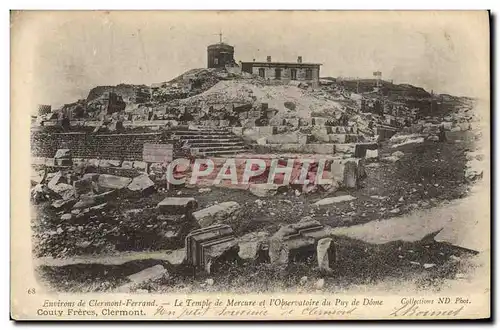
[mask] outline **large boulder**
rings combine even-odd
[[[233,201],[229,201],[214,205],[204,209],[194,212],[193,215],[196,220],[201,227],[207,227],[216,224],[221,223],[228,218],[236,215],[240,211],[241,207],[237,202]]]
[[[127,188],[131,191],[136,192],[143,194],[148,194],[154,191],[154,182],[150,179],[148,175],[144,173],[134,178],[128,186]]]
[[[125,188],[131,183],[132,179],[130,178],[112,175],[106,174],[103,174],[99,175],[97,183],[100,188],[109,189],[121,189]]]

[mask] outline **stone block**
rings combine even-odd
[[[317,248],[317,256],[318,266],[321,270],[330,271],[337,261],[336,250],[334,242],[332,238],[323,238],[318,241]]]
[[[44,157],[31,157],[31,164],[34,165],[45,165],[46,162],[46,158]]]
[[[87,162],[90,166],[97,167],[95,168],[99,167],[99,160],[97,159],[88,159]]]
[[[267,138],[267,142],[271,144],[275,144],[294,143],[299,143],[299,136],[298,132],[291,132],[291,133],[275,135],[268,136]]]
[[[249,191],[254,195],[260,197],[267,197],[276,195],[279,187],[279,185],[275,184],[271,184],[264,183],[260,184],[250,184],[249,187]]]
[[[79,201],[75,204],[73,205],[73,209],[78,209],[87,208],[100,204],[102,204],[112,199],[116,196],[116,191],[111,191],[96,195],[81,195]]]
[[[216,270],[223,263],[233,261],[238,258],[239,247],[235,238],[231,226],[220,224],[192,231],[187,236],[185,240],[186,258],[187,263],[193,266],[197,269],[201,269],[210,274]]]
[[[121,165],[122,168],[125,169],[132,169],[133,167],[133,161],[123,161]]]
[[[243,134],[243,127],[232,127],[231,129],[233,133],[234,134],[240,136],[244,135]]]
[[[311,126],[312,124],[312,118],[299,118],[299,126]]]
[[[129,184],[127,188],[131,191],[140,193],[144,195],[147,194],[152,193],[154,190],[154,186],[155,186],[154,182],[150,179],[148,175],[144,173],[144,174],[138,176],[132,179],[131,183]]]
[[[121,161],[119,160],[113,160],[101,159],[99,162],[99,167],[103,168],[114,167],[120,167],[121,165]]]
[[[87,161],[83,158],[72,158],[73,164],[78,166],[79,165],[85,164],[86,162]]]
[[[157,207],[164,213],[171,214],[184,214],[193,212],[198,206],[197,202],[194,198],[190,197],[168,197],[158,203]]]
[[[269,253],[269,233],[262,231],[263,232],[250,233],[238,238],[239,250],[239,258],[246,260],[254,260],[260,262],[270,262]]]
[[[471,129],[471,124],[466,122],[464,123],[458,123],[457,125],[460,127],[461,131],[466,131]]]
[[[107,174],[101,174],[98,178],[97,183],[100,188],[109,189],[123,189],[125,188],[131,183],[132,179],[130,178],[118,176]]]
[[[76,203],[76,199],[72,198],[68,199],[62,199],[54,201],[51,205],[53,208],[59,211],[60,210],[65,210],[70,208]]]
[[[441,124],[445,130],[451,130],[453,123],[451,122],[442,122]]]
[[[316,247],[315,248],[316,240],[313,236],[309,235],[314,232],[323,230],[323,226],[318,221],[308,221],[295,224],[282,226],[271,238],[269,244],[269,255],[271,263],[279,265],[286,265],[291,261],[304,261],[315,257]]]
[[[342,196],[330,197],[322,199],[313,204],[317,206],[318,206],[334,204],[342,202],[351,201],[356,199],[357,198],[349,195],[344,195]]]
[[[350,154],[354,155],[355,151],[355,144],[336,144],[335,147],[335,153],[339,153]]]
[[[83,178],[79,180],[73,181],[73,185],[77,194],[79,195],[88,193],[92,191],[94,186],[94,182],[91,176],[86,178]]]
[[[328,134],[329,140],[328,142],[338,144],[342,144],[346,142],[346,134]]]
[[[379,156],[378,149],[374,150],[366,150],[366,159],[378,159]]]
[[[345,162],[344,173],[343,186],[346,188],[357,188],[359,175],[358,170],[358,164],[356,161],[350,160]]]
[[[305,147],[305,151],[309,153],[324,154],[332,155],[335,153],[335,149],[336,145],[334,144],[328,144],[324,143],[326,144],[308,144],[303,147]]]
[[[54,162],[55,166],[69,166],[73,165],[73,161],[69,158],[56,158],[58,159],[54,159]]]
[[[358,158],[362,158],[366,157],[366,154],[367,150],[377,150],[378,148],[378,144],[376,143],[357,143],[359,144],[355,144],[355,148],[354,157]]]
[[[168,276],[168,271],[161,265],[155,265],[155,266],[145,269],[137,273],[130,275],[127,277],[130,282],[120,286],[116,290],[116,292],[123,293],[127,293],[139,286],[149,281],[153,281]]]
[[[71,153],[70,149],[58,149],[54,157],[54,159],[71,159]]]
[[[68,200],[74,198],[76,194],[76,192],[73,186],[65,183],[59,183],[51,188],[52,191],[60,196],[64,200]]]
[[[255,128],[258,132],[259,136],[269,136],[273,135],[273,127],[271,126],[260,126]]]
[[[312,125],[317,126],[325,126],[327,121],[327,119],[322,117],[315,117],[310,121],[312,121]]]
[[[142,171],[146,171],[147,169],[147,163],[142,161],[134,161],[133,164],[133,168]]]
[[[285,119],[284,120],[284,124],[288,126],[294,127],[298,127],[299,123],[299,122],[298,118],[287,118]]]
[[[207,227],[224,221],[228,218],[234,216],[242,208],[238,203],[233,201],[230,201],[217,204],[201,210],[194,212],[193,216],[201,227]]]
[[[314,137],[316,141],[321,142],[326,142],[326,143],[330,141],[330,137],[325,127],[315,126],[314,126],[311,132],[312,136]]]

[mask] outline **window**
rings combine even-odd
[[[279,68],[275,69],[275,79],[277,80],[281,80],[281,69],[277,69]]]
[[[259,76],[263,78],[265,78],[265,69],[263,68],[259,68]]]
[[[312,80],[312,69],[306,69],[306,80]]]
[[[297,80],[297,70],[295,69],[291,69],[291,80]]]
[[[218,65],[218,58],[214,58],[214,64],[217,65]]]

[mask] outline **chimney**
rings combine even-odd
[[[267,56],[267,62],[271,62],[271,56]]]
[[[302,63],[302,56],[298,56],[297,61],[297,63]]]

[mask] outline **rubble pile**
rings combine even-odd
[[[148,198],[157,188],[147,174],[141,174],[133,178],[123,177],[108,174],[90,173],[81,174],[69,168],[53,173],[45,173],[42,179],[33,182],[34,186],[31,191],[32,202],[44,208],[40,215],[40,221],[35,231],[35,237],[38,241],[36,255],[46,255],[59,256],[106,252],[117,250],[144,249],[162,249],[182,246],[184,238],[191,229],[199,227],[192,213],[196,207],[196,202],[187,205],[181,204],[175,209],[159,204],[156,208]],[[138,203],[140,208],[134,208]]]
[[[229,80],[227,81],[221,81],[208,90],[198,95],[182,100],[181,104],[188,106],[195,106],[203,108],[213,106],[237,103],[245,104],[266,103],[269,108],[277,110],[279,116],[285,118],[287,115],[299,118],[307,118],[311,116],[311,112],[316,111],[326,111],[333,114],[337,111],[343,111],[342,107],[339,103],[325,98],[321,98],[307,91],[292,85],[274,85],[256,84],[252,81],[242,80]]]
[[[457,107],[452,111],[441,117],[433,117],[429,116],[419,120],[414,124],[408,127],[404,127],[400,132],[393,136],[390,140],[394,148],[407,144],[414,143],[421,143],[425,140],[437,142],[471,142],[480,138],[478,123],[480,119],[473,111],[475,103],[469,102]]]

